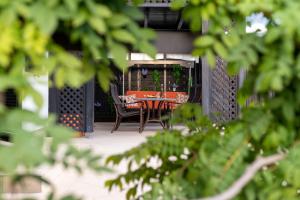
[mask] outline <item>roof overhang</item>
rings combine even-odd
[[[177,64],[183,67],[188,68],[192,68],[194,67],[194,63],[193,61],[179,60],[129,60],[128,62],[128,66],[141,65],[173,65]]]
[[[171,9],[171,5],[173,0],[144,0],[144,3],[138,5],[139,9],[144,13],[144,19],[140,21],[139,22],[140,26],[144,27],[148,27],[156,30],[173,31],[189,31],[189,27],[187,23],[183,20],[181,11],[176,11]],[[132,5],[131,1],[129,0],[127,4]]]

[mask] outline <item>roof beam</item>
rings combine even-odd
[[[139,65],[171,65],[178,64],[184,67],[188,68],[192,68],[194,67],[194,63],[193,61],[177,60],[129,60],[128,62],[128,66]]]

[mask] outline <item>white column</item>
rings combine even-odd
[[[211,81],[210,83],[211,70],[208,64],[207,58],[206,57],[202,57],[201,59],[202,65],[202,103],[203,113],[207,115],[211,114],[210,113],[210,108],[211,100],[210,96],[211,90]],[[208,29],[209,23],[208,21],[203,21],[202,24],[202,34],[203,34],[207,33]]]
[[[26,73],[29,82],[32,87],[42,96],[43,100],[43,104],[41,108],[39,109],[35,102],[34,102],[32,97],[25,97],[23,101],[22,102],[22,109],[31,111],[36,112],[38,112],[39,116],[44,119],[48,118],[48,109],[49,103],[48,98],[49,94],[48,81],[48,74],[37,76],[30,74]],[[24,123],[23,128],[30,131],[35,131],[41,128],[34,125],[35,124]]]

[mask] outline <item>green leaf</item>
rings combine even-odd
[[[143,0],[132,0],[133,5],[135,5],[135,6],[140,4],[144,2]]]
[[[66,5],[70,10],[74,12],[75,11],[77,10],[78,6],[78,1],[76,0],[64,0],[64,1]]]
[[[126,199],[129,200],[133,197],[135,197],[135,196],[137,192],[137,187],[136,186],[131,188],[127,191],[126,195]]]
[[[212,16],[213,15],[216,13],[216,5],[212,2],[208,3],[208,5],[206,7],[206,8],[208,15]],[[196,1],[198,1],[197,4],[200,4],[198,2],[200,1],[198,0]]]
[[[201,36],[197,38],[194,42],[194,45],[197,47],[206,47],[210,46],[214,44],[215,40],[212,36],[204,35],[206,36]]]
[[[228,57],[228,53],[226,48],[224,47],[222,43],[218,42],[217,41],[214,45],[214,49],[219,56],[223,59],[226,59]]]
[[[141,41],[143,42],[139,43],[139,49],[140,51],[145,53],[149,55],[150,57],[155,58],[157,52],[155,47],[148,42],[146,41]]]
[[[13,150],[12,148],[5,148],[1,147],[0,150],[0,157],[3,159],[5,159],[5,162],[1,162],[0,167],[1,165],[1,171],[8,172],[14,172],[16,169],[19,163],[17,158],[15,157],[17,156]]]
[[[68,196],[64,196],[61,200],[81,200],[72,195],[66,195]]]
[[[206,54],[206,58],[208,63],[210,67],[214,68],[216,65],[216,58],[214,54],[211,50],[207,50]]]
[[[89,17],[87,12],[86,11],[81,9],[81,10],[78,11],[76,15],[73,19],[73,24],[76,28],[77,27],[81,25],[86,22],[86,21]],[[77,33],[74,30],[73,34]]]
[[[101,17],[106,18],[110,17],[112,16],[112,12],[111,11],[108,7],[103,5],[97,4],[98,5],[94,6],[95,12],[95,14]]]
[[[54,193],[52,192],[51,191],[47,197],[47,200],[54,200]]]
[[[271,88],[275,91],[279,91],[283,89],[283,85],[282,78],[277,75],[277,76],[275,75],[271,80]]]
[[[53,11],[49,8],[46,7],[43,3],[39,2],[38,2],[34,4],[33,5],[31,8],[31,17],[38,26],[40,29],[42,31],[47,34],[52,34],[56,28],[58,24],[57,17]]]
[[[4,24],[9,25],[14,22],[14,21],[16,18],[16,11],[15,13],[14,9],[10,9],[8,8],[6,9],[2,11],[1,10],[0,17],[0,22]]]
[[[260,74],[256,80],[255,86],[255,90],[260,92],[264,91],[269,90],[270,85],[270,81],[271,82],[273,77],[273,73],[262,73],[264,74]]]
[[[140,10],[135,7],[128,6],[123,9],[124,14],[125,14],[131,18],[135,20],[142,20],[144,17],[144,13],[140,11]]]
[[[281,35],[280,29],[276,28],[271,28],[270,31],[269,29],[265,38],[266,43],[271,43],[280,38],[280,33]]]
[[[121,69],[123,69],[127,68],[127,50],[123,45],[114,43],[110,47],[110,51],[113,58],[113,62]]]
[[[142,29],[140,30],[141,34],[142,37],[147,40],[151,40],[155,39],[157,35],[156,32],[151,29],[147,28]]]
[[[114,180],[106,180],[105,183],[105,187],[108,188],[108,189],[110,192],[114,184]]]
[[[62,66],[63,67],[75,69],[77,69],[81,67],[81,61],[75,56],[70,53],[64,52],[59,52],[57,55],[57,59]]]
[[[109,89],[109,85],[110,81],[114,78],[114,76],[112,72],[109,68],[102,66],[101,68],[100,66],[99,72],[98,70],[97,77],[99,82],[102,89],[107,92]],[[114,58],[114,62],[118,62],[115,60]],[[122,61],[117,61],[119,62],[124,62]],[[123,64],[125,63],[121,63]]]
[[[43,105],[44,103],[42,95],[37,91],[32,88],[32,90],[31,88],[27,94],[33,98],[34,102],[38,109],[40,109]]]
[[[171,4],[171,8],[175,10],[179,10],[179,9],[184,7],[186,3],[186,1],[184,0],[173,0]]]
[[[256,110],[249,110],[251,111],[247,112],[247,118],[251,119],[246,123],[249,123],[251,133],[252,137],[256,140],[260,140],[267,131],[271,122],[272,117],[268,114],[264,114],[262,111]]]
[[[59,68],[59,70],[58,68],[55,74],[55,83],[58,88],[62,88],[64,85],[64,80],[65,72],[63,68]]]
[[[57,149],[58,145],[62,144],[63,143],[67,143],[74,135],[74,131],[70,129],[60,126],[55,126],[53,127],[47,127],[46,130],[49,136],[52,137],[52,141],[51,145],[53,149]]]
[[[13,147],[14,153],[18,153],[17,156],[18,161],[28,167],[32,167],[44,161],[46,159],[45,158],[42,151],[43,139],[34,135],[29,136],[28,133],[23,133],[19,132],[19,134],[17,134],[13,137],[13,141],[15,145]],[[32,149],[36,149],[33,152]]]
[[[136,39],[128,32],[126,30],[118,29],[119,30],[115,30],[111,32],[112,36],[117,40],[123,42],[134,44],[136,41]]]
[[[114,14],[116,15],[111,16],[107,21],[109,25],[109,26],[117,28],[120,27],[127,25],[130,21],[127,16],[119,14]]]
[[[98,17],[93,17],[89,19],[89,22],[92,27],[100,34],[104,34],[106,31],[107,30],[106,25],[103,19]]]
[[[294,120],[295,116],[294,110],[295,110],[294,106],[292,102],[288,102],[287,100],[287,102],[283,104],[282,109],[283,115],[288,122],[290,122]]]
[[[267,135],[264,139],[263,146],[264,144],[265,148],[271,149],[272,148],[276,148],[280,145],[281,141],[280,136],[277,132],[273,131],[272,132],[267,134]]]

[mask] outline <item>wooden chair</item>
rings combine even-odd
[[[126,118],[135,116],[139,116],[139,133],[141,133],[143,131],[144,127],[144,116],[145,112],[143,108],[144,106],[144,102],[139,101],[131,103],[122,102],[119,97],[118,89],[116,84],[111,83],[110,85],[111,95],[113,99],[116,113],[116,121],[114,126],[110,133],[112,133],[118,129],[123,118]],[[129,104],[139,104],[139,110],[127,110],[126,107],[127,105],[131,105]]]
[[[187,101],[187,103],[201,103],[202,91],[202,87],[200,86],[193,86],[192,88],[191,86],[189,97]],[[167,105],[167,114],[166,114],[170,120],[173,116],[173,108],[182,104],[183,103],[173,102],[168,102]],[[171,128],[171,126],[169,122],[167,120],[166,122],[166,127]]]
[[[195,88],[196,90],[195,86],[192,86],[190,89],[189,97],[188,102],[192,102],[195,96]]]
[[[200,86],[196,86],[195,89],[194,97],[193,98],[190,102],[192,103],[196,103],[201,104],[202,98],[202,87]]]

